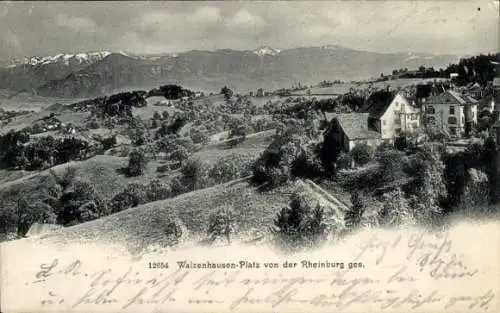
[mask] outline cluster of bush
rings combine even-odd
[[[86,158],[92,150],[88,142],[74,137],[61,139],[50,136],[35,138],[30,138],[28,133],[20,131],[16,132],[12,131],[0,137],[0,165],[2,168],[31,170],[44,169],[73,160]]]
[[[161,96],[162,96],[169,100],[176,100],[185,97],[191,97],[195,95],[195,94],[192,90],[186,89],[181,86],[177,85],[171,85],[164,85],[157,88],[155,88],[149,91],[146,95],[146,97]]]
[[[99,218],[108,214],[107,205],[103,200],[90,182],[78,179],[74,168],[69,167],[63,172],[58,174],[51,170],[48,175],[43,177],[43,182],[39,190],[31,194],[19,194],[15,201],[0,202],[0,216],[0,226],[2,234],[14,233],[18,236],[24,236],[33,223],[39,223],[58,224],[66,226],[70,226]]]
[[[265,188],[273,188],[283,184],[295,177],[307,177],[311,178],[321,176],[325,174],[321,161],[322,144],[316,136],[316,132],[313,125],[309,123],[294,119],[284,120],[282,127],[278,129],[274,139],[270,145],[261,155],[256,161],[253,166],[253,182]]]

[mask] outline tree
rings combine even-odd
[[[203,125],[196,127],[192,127],[190,131],[190,136],[194,144],[207,144],[209,140],[208,131],[204,125]]]
[[[68,166],[60,176],[56,174],[56,173],[53,169],[49,170],[51,177],[55,182],[57,185],[61,186],[62,191],[64,192],[73,182],[76,176],[76,169],[73,167]]]
[[[211,178],[218,184],[224,183],[235,179],[239,177],[239,170],[234,158],[220,158],[214,165],[211,169],[209,173],[210,178]]]
[[[189,159],[186,164],[181,168],[182,180],[187,190],[195,190],[204,188],[208,186],[209,182],[209,171],[210,169],[209,164],[205,163],[199,159]]]
[[[174,161],[176,162],[182,167],[184,164],[188,159],[190,155],[187,149],[181,146],[177,146],[177,149],[172,152],[169,157],[169,159]]]
[[[376,179],[378,184],[384,184],[396,181],[408,177],[404,171],[404,166],[407,162],[404,153],[396,150],[384,150],[376,153],[376,160],[379,166],[379,168]]]
[[[365,205],[364,200],[362,196],[359,192],[355,192],[351,194],[351,201],[352,205],[350,209],[345,213],[344,219],[346,228],[351,230],[358,228],[361,224],[362,218],[365,211]]]
[[[323,242],[326,237],[326,226],[324,222],[324,213],[322,208],[318,205],[314,207],[309,204],[303,195],[295,193],[291,198],[290,206],[284,208],[278,213],[274,223],[274,227],[273,231],[276,237],[283,248],[292,250],[299,249],[306,247],[313,247]]]
[[[113,197],[110,201],[109,205],[111,213],[115,213],[129,208],[134,207],[147,202],[148,192],[148,188],[142,184],[134,183],[130,183],[124,190]]]
[[[163,111],[162,114],[162,119],[167,120],[170,116],[168,112],[169,111]]]
[[[150,202],[161,200],[169,198],[172,194],[172,191],[170,186],[169,185],[162,182],[158,179],[154,179],[148,184],[146,194],[147,201]]]
[[[221,89],[220,94],[224,95],[224,98],[227,100],[231,99],[231,98],[233,95],[233,91],[226,86],[225,86]]]
[[[352,149],[351,154],[356,164],[360,165],[364,165],[368,163],[371,160],[373,151],[371,147],[366,144],[358,144]]]
[[[213,243],[219,238],[225,238],[228,244],[232,243],[231,242],[231,236],[234,231],[234,212],[231,207],[226,205],[221,209],[210,215],[209,219],[207,232],[209,237],[209,242]]]
[[[414,222],[414,218],[412,210],[403,192],[399,188],[385,195],[385,197],[382,209],[378,212],[377,216],[379,225],[386,226],[397,226],[403,224],[411,224]]]
[[[155,120],[161,120],[161,116],[158,111],[155,111],[152,118]]]
[[[229,138],[233,140],[229,141],[230,146],[233,146],[239,143],[244,141],[246,137],[249,132],[248,125],[243,121],[233,121],[233,123],[231,123],[231,126],[229,134]]]
[[[413,175],[414,179],[409,189],[411,192],[410,202],[413,207],[413,211],[418,214],[417,219],[422,222],[429,222],[440,216],[443,212],[441,204],[446,197],[447,193],[444,177],[444,165],[441,159],[441,155],[436,146],[426,144],[417,152],[414,166]]]
[[[73,183],[72,191],[69,190],[62,195],[59,201],[61,208],[57,217],[57,222],[66,226],[73,225],[96,219],[108,214],[106,203],[100,197],[93,184],[87,181],[82,181],[78,180]]]
[[[129,158],[129,162],[127,170],[129,176],[139,176],[143,174],[143,172],[147,165],[148,161],[145,156],[144,152],[143,152],[139,150],[135,150],[130,153]]]
[[[156,119],[152,119],[151,126],[152,129],[155,129],[159,127],[158,125],[158,121]]]

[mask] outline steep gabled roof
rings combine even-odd
[[[389,106],[392,102],[397,93],[392,91],[376,91],[370,95],[366,101],[362,111],[369,113],[370,117],[379,119],[386,111]]]
[[[427,101],[425,102],[428,104],[452,104],[457,105],[474,104],[478,101],[468,96],[464,96],[454,91],[450,90],[436,96],[429,97]]]
[[[334,119],[337,120],[340,126],[345,134],[349,140],[364,139],[373,139],[380,138],[380,134],[376,132],[369,129],[368,124],[369,113],[343,113],[334,115]]]

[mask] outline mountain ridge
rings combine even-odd
[[[151,55],[134,54],[126,52],[110,53],[95,62],[72,64],[49,63],[0,69],[0,86],[15,90],[26,90],[42,96],[81,97],[89,97],[98,96],[124,88],[151,87],[171,83],[181,84],[193,89],[208,91],[218,91],[224,84],[239,92],[260,88],[275,89],[286,87],[299,82],[303,85],[313,84],[320,81],[333,79],[352,80],[378,76],[383,72],[387,73],[396,68],[417,68],[421,65],[438,67],[447,65],[458,60],[458,56],[450,55],[436,55],[412,53],[381,53],[357,50],[334,45],[290,48],[282,50],[265,46],[252,50],[221,49],[212,51],[206,50],[195,50],[179,53],[170,53]]]

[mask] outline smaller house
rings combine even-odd
[[[146,98],[147,105],[150,106],[166,106],[171,105],[172,101],[173,100],[169,100],[162,96],[154,96]]]
[[[494,102],[496,105],[500,105],[500,77],[495,77],[492,84],[493,90],[493,98]]]
[[[483,90],[481,86],[477,83],[475,83],[468,87],[466,93],[473,98],[478,100],[482,98],[483,96]]]
[[[373,147],[378,146],[381,142],[381,137],[379,133],[368,128],[368,123],[369,113],[341,113],[339,114],[329,114],[327,118],[331,118],[329,125],[324,134],[325,138],[325,141],[329,141],[341,146],[344,151],[349,152],[358,144],[366,144]]]
[[[450,133],[451,135],[460,136],[465,133],[465,127],[466,123],[477,124],[477,107],[478,101],[469,96],[460,94],[451,90],[445,92],[436,96],[430,97],[425,103],[425,111],[426,121],[428,124],[435,125]]]

